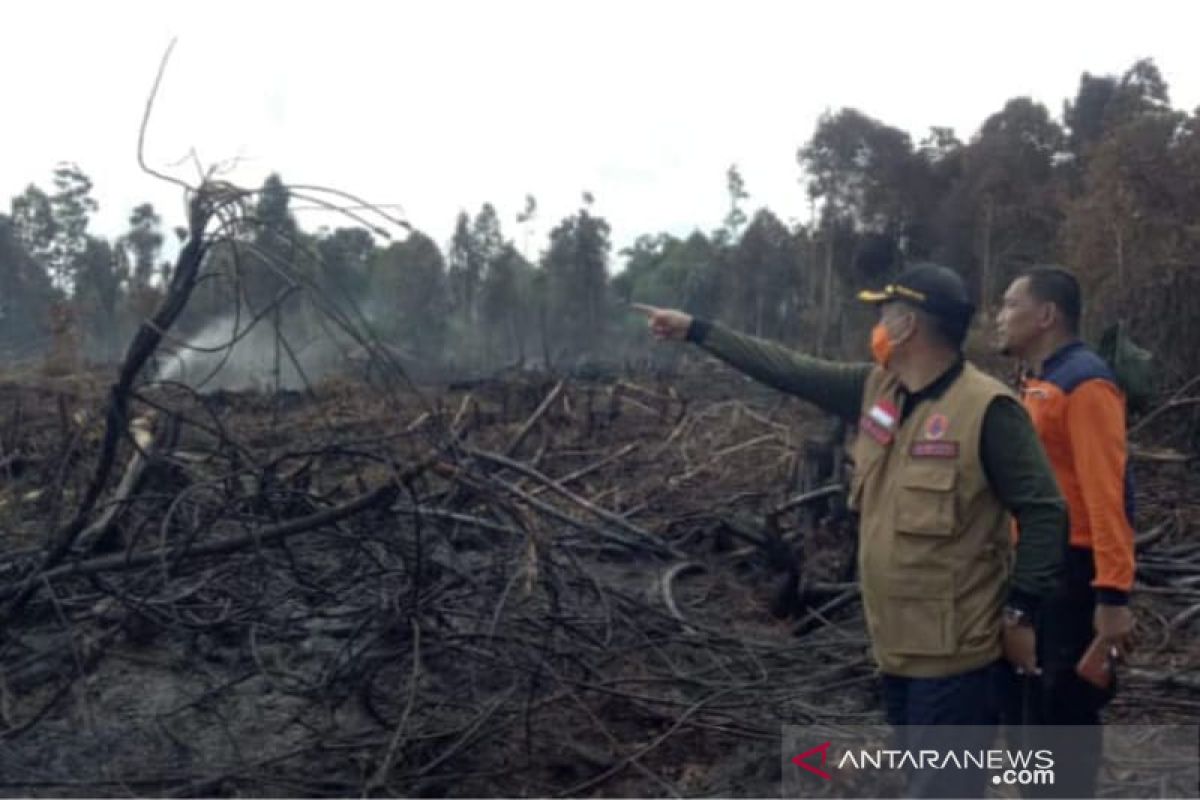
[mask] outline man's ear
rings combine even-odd
[[[897,319],[903,319],[907,318],[907,324],[904,330],[898,338],[893,339],[893,344],[899,344],[907,341],[915,335],[919,322],[919,315],[914,311],[906,311],[905,316]]]
[[[1044,330],[1053,327],[1059,316],[1059,309],[1054,303],[1048,302],[1040,304],[1037,311],[1037,318],[1038,327]]]

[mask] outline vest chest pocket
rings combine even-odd
[[[899,478],[899,487],[895,497],[895,527],[898,532],[928,536],[949,537],[953,535],[957,526],[956,501],[956,483],[957,479],[956,460],[927,459],[911,462],[904,467]]]

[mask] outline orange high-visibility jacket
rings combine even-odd
[[[1021,383],[1021,399],[1030,415],[1068,505],[1070,520],[1070,545],[1093,550],[1096,576],[1093,582],[1102,602],[1123,603],[1133,583],[1135,570],[1132,519],[1132,490],[1128,475],[1124,397],[1108,364],[1079,340],[1063,347],[1044,362],[1041,375],[1026,377]]]

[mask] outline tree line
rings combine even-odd
[[[201,282],[183,324],[189,333],[239,308],[251,319],[263,308],[285,316],[303,339],[321,337],[319,322],[300,298],[289,296],[298,273],[309,287],[352,306],[406,362],[432,371],[489,369],[514,364],[576,365],[582,361],[658,357],[625,305],[632,300],[675,306],[746,331],[832,355],[861,354],[870,312],[848,301],[859,286],[882,283],[906,263],[930,258],[962,271],[981,309],[993,310],[1007,281],[1030,265],[1058,262],[1076,271],[1088,295],[1087,333],[1121,318],[1176,379],[1200,373],[1190,301],[1200,287],[1200,112],[1175,109],[1159,68],[1146,58],[1119,75],[1082,74],[1076,93],[1056,113],[1028,97],[1012,98],[965,141],[948,128],[933,128],[918,139],[855,108],[827,111],[790,166],[806,186],[811,219],[787,224],[767,207],[750,212],[753,194],[734,165],[723,176],[728,212],[716,227],[687,234],[646,233],[614,255],[611,228],[584,191],[578,210],[560,220],[532,255],[528,235],[539,211],[533,195],[507,225],[490,203],[458,216],[450,241],[439,243],[420,230],[392,242],[359,225],[304,231],[296,222],[287,185],[273,174],[255,195],[254,232],[213,250],[205,272],[229,279]],[[31,184],[0,218],[0,350],[9,360],[76,346],[90,360],[111,361],[160,297],[171,270],[161,254],[169,232],[154,207],[144,203],[131,210],[127,232],[109,241],[88,231],[96,206],[89,178],[77,165],[60,164],[49,192]]]

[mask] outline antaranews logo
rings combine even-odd
[[[778,752],[782,797],[893,798],[942,794],[981,796],[988,788],[1027,791],[1039,786],[1070,794],[1082,742],[1089,743],[1087,753],[1098,760],[1097,785],[1091,796],[1115,797],[1144,795],[1146,786],[1165,787],[1155,796],[1199,798],[1200,781],[1200,725],[1108,725],[1091,730],[1078,726],[1035,726],[1028,728],[997,728],[993,726],[893,726],[879,723],[855,725],[814,724],[802,726],[783,726]]]
[[[846,749],[837,760],[836,769],[840,771],[851,770],[859,771],[872,770],[907,771],[936,770],[986,770],[993,773],[990,781],[996,785],[1054,785],[1054,759],[1051,750],[1017,750],[995,749],[982,750],[896,749]],[[821,767],[826,766],[832,741],[827,741],[792,757],[791,763],[825,780],[833,780],[832,774],[816,767],[809,760],[819,755]]]
[[[823,770],[817,768],[808,763],[807,759],[815,754],[820,753],[820,762],[823,767],[826,764],[828,751],[831,745],[831,741],[827,741],[822,744],[809,749],[802,753],[792,757],[791,762],[801,768],[821,777],[826,780],[832,780],[832,776]]]

